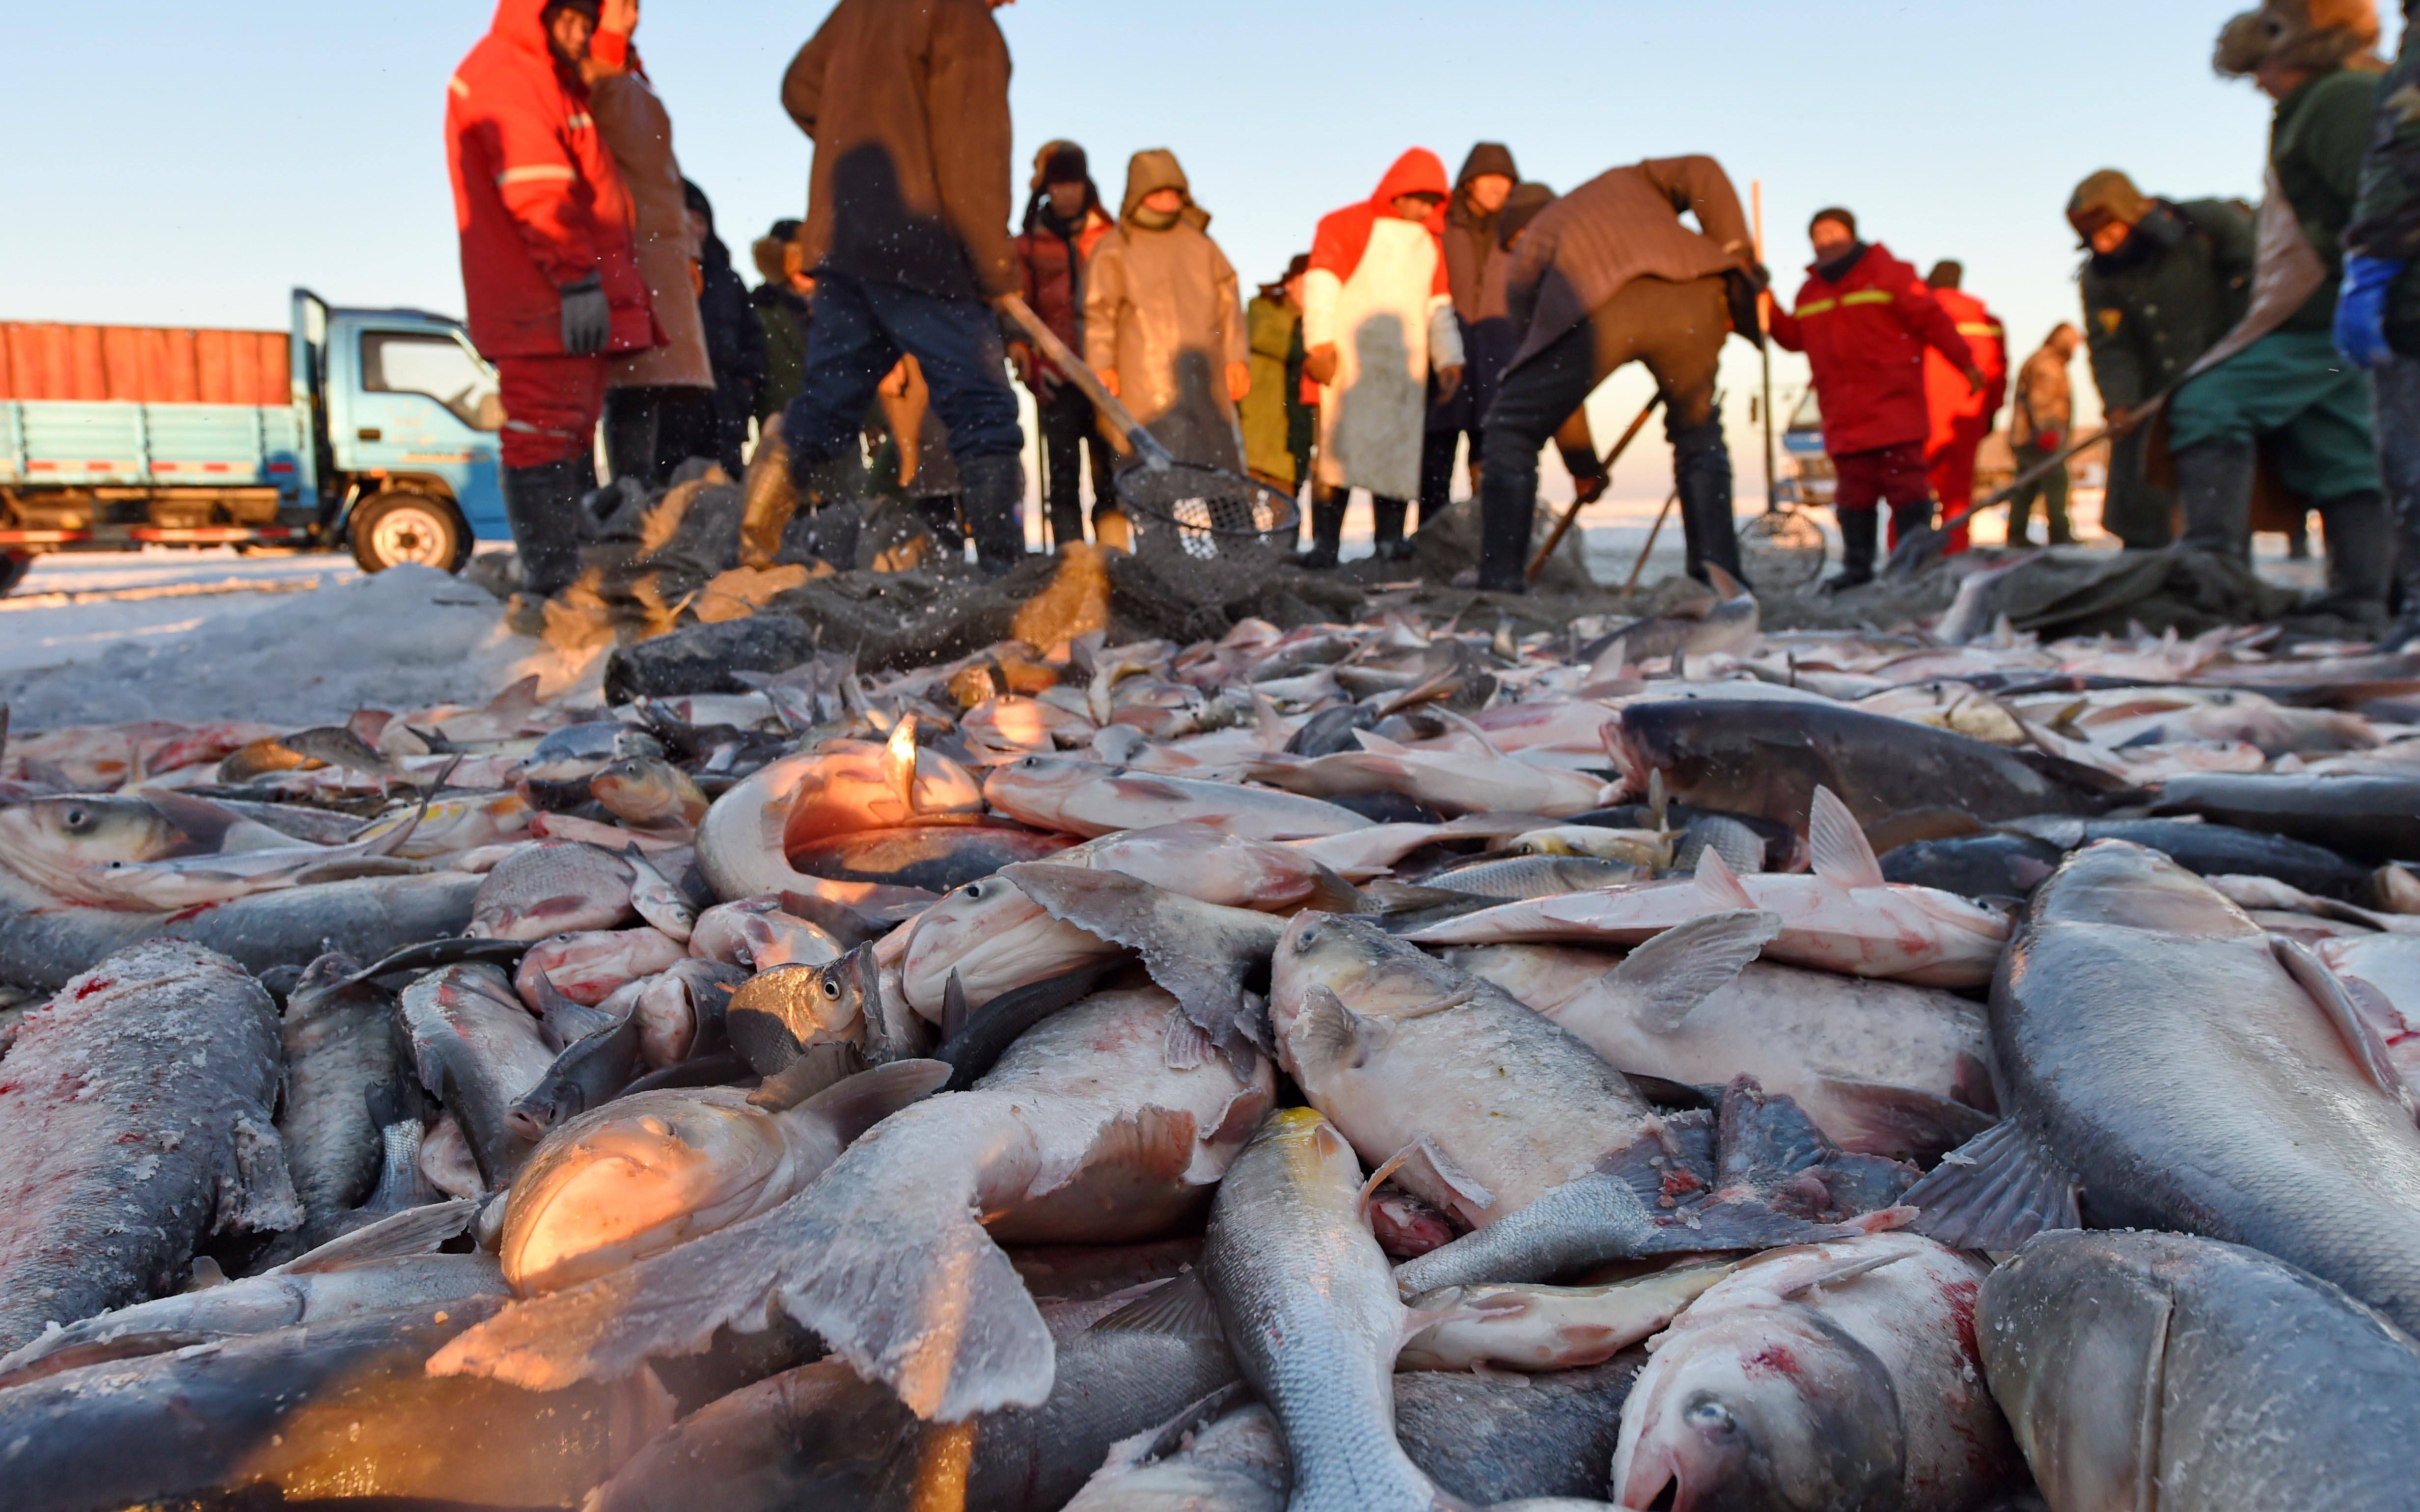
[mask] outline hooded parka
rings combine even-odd
[[[1173,153],[1161,149],[1140,152],[1132,159],[1119,223],[1097,245],[1084,276],[1085,360],[1097,372],[1115,372],[1125,405],[1178,458],[1233,470],[1241,467],[1240,440],[1224,375],[1229,364],[1247,363],[1250,357],[1235,270],[1205,231],[1210,217],[1193,203],[1186,177]],[[1147,196],[1165,188],[1184,193],[1185,205],[1164,225],[1142,205]]]
[[[589,87],[597,131],[619,168],[633,209],[636,259],[662,340],[658,347],[615,358],[609,365],[607,387],[662,386],[711,388],[713,378],[697,301],[695,270],[703,252],[686,214],[682,173],[673,149],[670,116],[631,54],[627,71],[599,78]]]
[[[448,82],[446,131],[470,332],[473,344],[489,359],[564,355],[560,289],[592,276],[598,278],[613,313],[607,352],[633,352],[654,344],[647,293],[633,253],[630,203],[625,183],[592,118],[590,94],[577,73],[556,60],[539,17],[548,0],[500,0],[489,32],[468,54]]]
[[[1334,378],[1321,388],[1317,482],[1330,488],[1365,488],[1381,498],[1410,499],[1419,490],[1429,374],[1464,363],[1441,238],[1442,213],[1419,224],[1397,217],[1392,201],[1407,194],[1450,195],[1443,163],[1433,152],[1416,147],[1397,160],[1369,199],[1331,213],[1319,223],[1304,287],[1304,343],[1310,352],[1332,344],[1339,357]]]

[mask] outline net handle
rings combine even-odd
[[[1068,377],[1111,424],[1122,433],[1141,462],[1155,471],[1166,471],[1173,462],[1172,455],[1103,386],[1095,374],[1045,324],[1019,295],[1013,292],[997,297],[996,307],[1016,324],[1060,371]]]

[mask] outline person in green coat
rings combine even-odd
[[[2350,222],[2379,90],[2380,71],[2368,50],[2380,35],[2370,0],[2335,0],[2321,23],[2305,0],[2268,0],[2263,9],[2234,18],[2222,34],[2216,63],[2222,72],[2252,78],[2276,102],[2269,159],[2274,180],[2326,273],[2318,290],[2268,333],[2179,390],[2167,414],[2188,548],[2248,561],[2256,461],[2265,448],[2288,490],[2320,511],[2328,546],[2328,591],[2310,609],[2382,624],[2393,558],[2374,443],[2370,375],[2338,357],[2333,336],[2343,259],[2340,239]]]
[[[2068,216],[2089,254],[2079,274],[2085,330],[2094,378],[2109,424],[2123,426],[2140,407],[2180,377],[2242,318],[2247,304],[2256,252],[2255,216],[2241,201],[2214,199],[2171,200],[2145,195],[2121,171],[2108,168],[2085,179],[2069,201]],[[2109,463],[2102,527],[2132,549],[2165,548],[2173,538],[2174,497],[2145,476],[2147,427],[2137,425],[2115,444]]]
[[[1252,475],[1293,497],[1309,473],[1314,424],[1312,409],[1301,397],[1303,363],[1301,286],[1309,255],[1296,255],[1280,281],[1262,286],[1249,304],[1246,316],[1252,386],[1239,409],[1247,468]]]
[[[2420,0],[2405,0],[2406,22],[2397,60],[2381,84],[2380,103],[2364,165],[2353,223],[2345,232],[2345,281],[2337,311],[2336,346],[2344,357],[2372,373],[2379,455],[2395,532],[2397,587],[2401,596],[2398,616],[2381,646],[2394,652],[2420,641],[2420,25],[2413,24]]]

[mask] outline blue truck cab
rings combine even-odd
[[[498,431],[504,420],[496,372],[474,351],[459,320],[418,310],[337,307],[299,287],[291,296],[290,394],[285,403],[240,404],[121,399],[0,398],[0,593],[12,586],[41,552],[133,549],[147,545],[349,548],[367,572],[408,562],[458,571],[480,539],[508,539],[501,488]],[[110,328],[111,351],[131,351],[146,332]],[[100,332],[85,327],[70,335],[90,335],[87,369],[106,360]]]

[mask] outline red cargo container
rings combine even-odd
[[[0,400],[283,405],[291,400],[288,333],[281,332],[102,326],[0,321]]]

